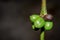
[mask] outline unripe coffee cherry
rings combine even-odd
[[[45,22],[45,20],[44,19],[40,17],[41,18],[39,18],[34,22],[34,26],[37,28],[42,28],[44,26]]]
[[[44,27],[46,31],[47,30],[51,30],[53,27],[53,22],[48,22],[50,21],[46,22]]]
[[[54,17],[50,14],[48,14],[43,17],[45,20],[52,20],[53,18]]]
[[[31,22],[35,22],[36,19],[40,17],[39,15],[31,15],[30,18]]]

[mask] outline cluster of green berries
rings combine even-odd
[[[33,29],[38,28],[39,29],[43,27],[44,27],[45,30],[51,30],[53,26],[53,22],[51,21],[53,17],[52,15],[48,14],[43,17],[42,17],[39,15],[33,14],[35,15],[31,15],[30,17],[30,21],[33,23],[32,28]]]

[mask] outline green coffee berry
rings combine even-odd
[[[53,26],[53,22],[46,22],[44,27],[46,31],[47,30],[51,30]]]
[[[43,27],[45,23],[44,19],[40,17],[41,18],[39,18],[34,22],[34,26],[37,28],[42,28]]]
[[[37,18],[41,17],[38,15],[31,15],[30,18],[31,21],[34,22],[36,22],[34,21],[38,19]]]

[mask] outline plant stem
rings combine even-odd
[[[40,40],[44,40],[44,31],[42,31],[40,36]]]
[[[46,0],[42,0],[42,5],[40,15],[41,17],[45,17],[43,16],[47,14],[46,4]],[[41,31],[40,40],[44,40],[44,31],[45,33],[44,29],[42,30]]]
[[[40,15],[41,17],[45,17],[43,16],[47,14],[46,4],[46,0],[42,0],[42,5]],[[44,28],[42,29],[41,30],[40,40],[44,40],[45,35],[44,37],[45,33]]]
[[[46,4],[46,0],[42,0],[42,4],[41,9],[40,16],[43,16],[47,14]]]

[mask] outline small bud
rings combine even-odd
[[[52,20],[53,18],[54,17],[50,14],[48,14],[43,17],[45,20]]]

